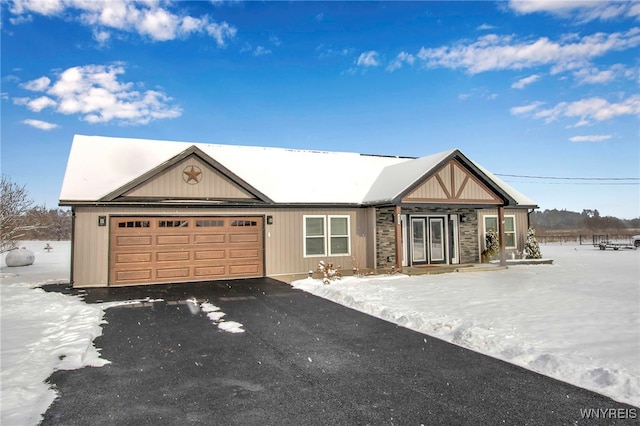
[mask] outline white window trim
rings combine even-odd
[[[516,222],[515,215],[505,215],[504,218],[512,218],[513,222],[513,231],[508,231],[510,232],[505,231],[505,235],[509,233],[513,233],[514,237],[514,241],[515,245],[511,246],[506,245],[505,241],[505,249],[517,249],[517,235]],[[484,236],[487,232],[486,222],[486,218],[494,218],[498,221],[498,215],[484,215],[483,220]],[[483,241],[483,245],[485,244]]]
[[[327,238],[326,241],[328,248],[325,252],[329,251],[329,256],[351,256],[351,249],[350,226],[350,215],[329,215],[326,222],[328,226]],[[331,233],[331,218],[347,218],[347,235],[337,235],[333,236]],[[336,237],[347,238],[347,253],[343,253],[333,254],[331,251],[331,237]]]
[[[351,256],[351,215],[303,215],[303,258],[313,258],[331,256]],[[324,245],[323,254],[307,254],[307,228],[306,226],[308,218],[319,218],[323,219],[324,230],[323,228]],[[347,235],[337,235],[332,237],[346,237],[348,250],[347,253],[341,253],[333,254],[331,251],[331,218],[347,218]]]
[[[324,215],[303,215],[303,255],[305,258],[320,257],[325,257],[327,252],[327,217]],[[323,228],[324,246],[322,254],[307,254],[307,228],[306,226],[308,218],[319,218],[323,219]]]

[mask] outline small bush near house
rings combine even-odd
[[[494,259],[498,255],[499,251],[499,247],[498,234],[494,229],[491,229],[485,233],[485,245],[486,249],[482,253],[482,261],[487,262]]]
[[[529,227],[527,234],[524,250],[525,255],[526,259],[538,259],[542,258],[540,250],[539,244],[535,236],[535,229]]]
[[[330,262],[320,261],[318,267],[318,271],[323,274],[323,282],[325,285],[336,279],[340,279],[342,276],[339,270],[340,266],[336,267]]]

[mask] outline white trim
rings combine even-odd
[[[407,222],[408,217],[406,214],[402,214],[400,218],[402,231],[402,242],[403,240],[402,249],[403,254],[402,259],[402,266],[409,266],[408,252],[407,247],[408,249],[408,242],[407,238],[408,230],[408,220]]]
[[[517,240],[516,219],[516,215],[504,215],[505,223],[507,218],[511,218],[513,221],[513,231],[505,231],[505,249],[517,249]],[[498,219],[498,215],[483,215],[483,229],[484,231],[483,236],[487,233],[486,220],[488,218],[495,218],[497,223]],[[506,234],[513,234],[514,245],[510,246],[506,245]],[[482,239],[482,248],[486,249],[485,245],[485,241],[484,236]]]
[[[454,229],[447,229],[447,237],[449,237],[450,233],[453,232],[453,241],[448,241],[447,246],[448,250],[453,244],[455,252],[455,256],[452,256],[450,252],[448,254],[448,259],[450,264],[460,264],[460,255],[459,232],[459,214],[450,214],[449,217],[448,225]]]

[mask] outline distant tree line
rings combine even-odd
[[[604,233],[614,231],[636,230],[640,228],[640,217],[632,219],[622,219],[610,216],[601,216],[597,209],[585,209],[580,213],[566,210],[548,209],[543,211],[534,211],[530,216],[531,226],[538,231],[569,230],[582,230],[594,233]]]
[[[44,206],[34,206],[33,202],[29,197],[25,185],[21,186],[13,181],[6,175],[2,175],[0,183],[0,253],[16,248],[19,242],[25,240],[71,240],[71,211],[62,209],[48,209]]]

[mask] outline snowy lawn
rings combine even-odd
[[[306,279],[292,283],[295,287],[400,325],[509,362],[608,396],[618,401],[640,406],[640,250],[601,251],[591,246],[568,245],[542,245],[542,257],[554,259],[554,265],[514,265],[505,270],[416,276],[410,277],[402,275],[362,278],[348,277],[324,286],[320,280]]]

